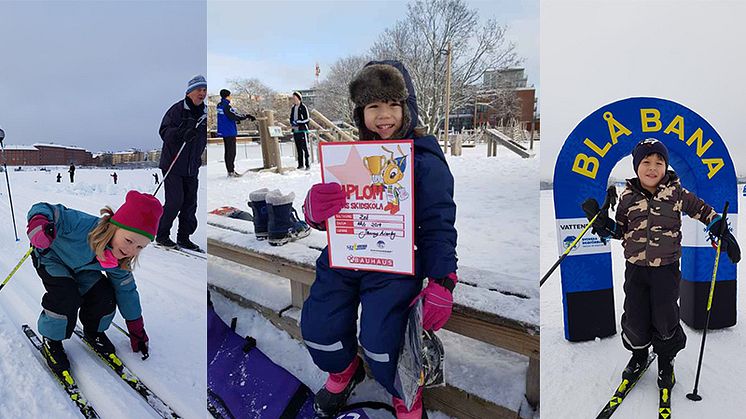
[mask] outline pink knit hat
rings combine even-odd
[[[111,223],[121,228],[141,234],[153,241],[157,232],[159,221],[163,213],[163,208],[159,200],[152,195],[145,194],[132,190],[127,193],[125,202],[114,214],[110,220]]]

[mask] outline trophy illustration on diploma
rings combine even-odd
[[[371,180],[373,184],[377,185],[381,185],[383,182],[382,170],[386,161],[386,157],[382,155],[375,156],[367,156],[363,158],[363,163],[366,169],[370,172],[371,176]]]

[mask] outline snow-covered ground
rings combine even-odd
[[[142,304],[145,327],[150,339],[150,358],[145,361],[131,351],[128,338],[113,328],[106,333],[116,346],[118,354],[131,370],[179,414],[186,418],[202,418],[206,416],[206,313],[206,262],[147,246],[140,256],[139,265],[134,272]],[[21,330],[21,324],[27,323],[35,329],[44,288],[29,258],[0,293],[0,418],[79,418],[79,412],[54,380]],[[40,201],[58,203],[93,214],[106,205],[116,208],[123,203],[126,192],[131,189],[152,193],[155,188],[152,170],[117,170],[119,185],[112,185],[111,170],[77,168],[74,184],[70,184],[65,167],[45,172],[31,169],[10,172],[11,190],[20,241],[15,242],[4,172],[0,192],[0,277],[4,279],[29,247],[25,232],[26,213],[32,204]],[[83,345],[79,339],[74,337],[64,343],[75,376],[84,394],[102,417],[158,417],[149,406]],[[201,176],[198,216],[200,224],[193,240],[201,246],[206,246],[205,223],[205,178],[203,169]],[[56,183],[56,172],[63,172],[63,183]],[[115,322],[124,327],[124,322],[117,311]],[[162,189],[157,196],[163,200]],[[175,239],[176,225],[171,233]]]
[[[623,348],[619,335],[582,343],[572,343],[564,339],[561,285],[558,269],[541,289],[541,356],[542,410],[549,413],[552,418],[580,418],[595,417],[610,397],[621,379],[621,373],[631,354]],[[746,287],[738,286],[738,322],[734,327],[708,332],[698,391],[704,400],[692,403],[685,395],[693,390],[702,334],[683,324],[688,339],[686,348],[677,355],[675,367],[677,382],[671,396],[673,416],[679,419],[737,417],[743,392],[743,378],[746,373],[746,362],[743,357],[743,349],[746,345],[742,314],[746,311]],[[658,394],[656,376],[657,364],[653,364],[616,412],[614,417],[625,418],[656,417]],[[541,191],[541,270],[545,273],[558,258],[552,190]],[[621,244],[614,240],[612,247],[616,320],[621,319],[623,296],[624,261]],[[746,217],[739,217],[738,240],[742,248],[746,242]],[[746,199],[741,192],[745,185],[739,185],[739,209],[746,203]],[[746,272],[741,262],[737,270],[741,282]],[[617,322],[617,331],[622,330]]]
[[[462,286],[454,293],[457,302],[534,324],[539,323],[538,287],[536,283],[539,271],[536,256],[538,252],[538,159],[523,159],[500,147],[498,158],[486,158],[486,145],[481,144],[474,148],[464,148],[462,157],[448,157],[448,163],[455,178],[455,198],[457,206],[459,273],[461,278],[477,284],[479,288]],[[529,416],[533,413],[524,401],[525,377],[528,362],[527,358],[444,331],[441,335],[448,353],[447,380],[458,387]],[[249,211],[246,203],[250,192],[263,187],[295,193],[294,207],[300,212],[307,190],[314,184],[320,182],[320,169],[317,163],[312,164],[310,171],[293,170],[285,174],[248,172],[241,178],[226,178],[222,145],[210,145],[208,149],[208,207],[234,206]],[[270,354],[281,354],[272,358],[296,375],[313,390],[320,388],[325,377],[314,365],[304,346],[274,327],[253,310],[240,308],[227,300],[219,298],[215,309],[225,319],[238,316],[239,333],[255,336],[261,349]],[[234,291],[270,307],[274,304],[283,307],[289,305],[289,287],[287,283],[277,286],[279,279],[266,282],[267,276],[211,256],[209,263],[209,282]],[[254,247],[261,246],[262,250],[304,261],[315,259],[318,251],[309,256],[309,246],[320,248],[326,245],[326,235],[316,231],[301,241],[305,246],[286,245],[280,248],[270,248],[265,242],[257,243],[251,234],[241,238],[235,244]],[[259,144],[238,144],[236,170],[240,173],[263,165]],[[367,380],[354,397],[361,399],[389,401],[384,389],[371,380]],[[291,143],[282,143],[283,167],[296,167]],[[522,295],[528,298],[512,297],[479,289],[498,287]],[[210,237],[223,238],[229,235],[213,227],[207,229]],[[263,284],[249,287],[247,281],[261,281],[265,279]],[[253,230],[253,225],[246,223],[247,230]],[[207,219],[218,221],[213,214]]]

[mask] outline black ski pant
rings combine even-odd
[[[236,136],[223,137],[224,149],[224,159],[226,168],[228,173],[231,173],[235,171],[234,163],[236,155]]]
[[[69,182],[74,183],[74,173],[71,173],[69,174],[70,180],[71,181]]]
[[[306,168],[310,167],[309,153],[307,145],[307,131],[295,131],[293,134],[296,147],[298,163],[298,169],[303,168],[305,165]]]
[[[73,332],[79,315],[84,330],[101,331],[102,322],[107,329],[116,310],[116,299],[114,289],[107,277],[100,272],[100,278],[91,288],[81,295],[79,289],[79,285],[75,279],[75,274],[71,272],[69,276],[53,276],[47,272],[46,268],[38,263],[36,255],[32,253],[32,258],[38,274],[42,280],[46,292],[42,298],[42,319],[49,319],[44,328],[40,327],[41,334],[57,341],[64,334],[64,339],[70,338]],[[49,327],[60,326],[60,330],[50,332]],[[101,321],[107,316],[111,317],[105,322]],[[90,270],[84,272],[90,275]],[[64,323],[64,332],[61,330]]]
[[[624,289],[625,293],[624,310],[621,321],[623,345],[629,350],[646,348],[652,344],[653,350],[660,358],[673,358],[686,344],[686,336],[680,323],[678,299],[679,295],[680,275],[679,262],[659,267],[639,266],[626,261]]]
[[[196,230],[197,226],[197,219],[196,215],[198,194],[198,176],[181,176],[171,173],[164,181],[165,196],[164,211],[159,223],[157,238],[162,239],[168,238],[174,221],[178,217],[179,222],[177,236],[177,241],[188,239]]]

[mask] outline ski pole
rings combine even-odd
[[[10,273],[0,285],[0,291],[18,270],[29,256],[33,250],[35,248],[31,247],[30,246],[28,250],[25,254],[20,260]]]
[[[15,239],[19,242],[16,223],[13,206],[12,196],[9,179],[9,175],[7,165],[7,161],[5,153],[4,145],[3,141],[5,137],[5,131],[0,127],[0,148],[2,151],[3,159],[3,163],[5,174],[9,198],[11,214],[14,227]]]
[[[545,275],[540,279],[540,287],[544,284],[554,271],[568,255],[592,225],[600,214],[606,209],[610,207],[614,207],[617,198],[616,189],[613,184],[607,188],[606,198],[602,206],[593,218],[588,223],[578,236],[566,249]]]
[[[164,175],[161,181],[157,186],[155,190],[152,195],[155,196],[160,188],[164,183],[174,166],[176,162],[183,150],[187,142],[183,142],[178,151],[176,155],[170,164],[168,169]],[[194,129],[198,128],[206,119],[208,115],[204,114],[198,120]]]
[[[727,228],[727,215],[729,204],[726,200],[721,220],[720,235],[716,250],[716,254],[710,287],[708,300],[706,309],[707,313],[705,326],[703,333],[700,350],[697,370],[693,392],[686,395],[687,398],[693,401],[699,401],[703,399],[698,393],[698,384],[700,376],[702,362],[705,345],[705,341],[710,319],[712,302],[714,294],[714,290],[716,279],[717,270],[719,265],[719,259],[721,251],[722,238]]]

